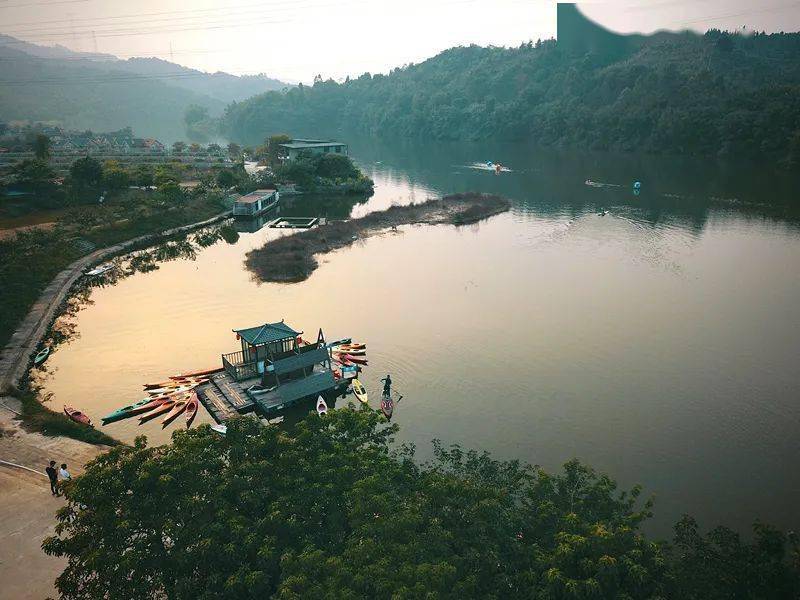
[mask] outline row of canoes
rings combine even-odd
[[[139,415],[139,423],[142,424],[161,416],[162,428],[167,426],[183,414],[189,428],[196,417],[199,406],[199,400],[195,390],[199,386],[209,381],[209,376],[221,369],[208,369],[171,377],[164,381],[145,384],[144,389],[148,395],[138,402],[122,407],[103,417],[104,425]]]

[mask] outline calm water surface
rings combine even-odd
[[[783,527],[800,528],[800,368],[800,231],[791,193],[796,182],[768,179],[757,168],[649,158],[578,155],[508,146],[441,145],[398,147],[353,143],[352,153],[377,182],[375,197],[359,205],[335,198],[306,207],[303,199],[281,209],[287,214],[355,215],[454,191],[475,189],[505,194],[514,201],[513,211],[471,227],[411,227],[365,240],[328,256],[308,281],[298,284],[257,284],[243,268],[244,254],[279,233],[271,229],[243,234],[235,245],[218,244],[199,253],[196,259],[171,262],[92,292],[91,303],[76,316],[77,337],[52,355],[45,387],[57,407],[73,403],[97,420],[111,409],[142,397],[141,384],[187,370],[218,364],[220,353],[238,349],[232,329],[283,319],[312,337],[321,326],[329,337],[348,336],[368,343],[370,364],[362,378],[375,399],[380,391],[379,379],[389,372],[403,398],[395,413],[402,441],[417,442],[420,457],[429,456],[433,437],[554,468],[574,456],[617,478],[623,486],[641,483],[657,497],[653,531],[664,536],[682,512],[691,512],[706,525],[724,523],[744,530],[758,517]],[[107,432],[125,441],[143,433],[156,444],[170,439],[156,422],[137,427],[134,420],[108,426]],[[515,171],[499,177],[463,166],[481,160],[501,161]],[[634,197],[630,184],[638,178],[644,182],[643,194]]]

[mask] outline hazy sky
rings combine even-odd
[[[287,81],[310,81],[316,73],[337,79],[366,72],[383,72],[410,62],[418,62],[452,46],[472,43],[512,46],[531,39],[554,37],[556,29],[556,3],[543,0],[261,0],[0,0],[0,31],[25,40],[48,45],[58,43],[74,50],[107,52],[125,58],[132,56],[157,56],[206,71],[223,70],[237,74],[262,72]],[[800,29],[800,2],[784,0],[621,0],[579,4],[584,13],[608,27],[622,32],[714,27],[774,31]]]

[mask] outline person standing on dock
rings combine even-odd
[[[382,382],[384,382],[383,394],[384,396],[389,397],[391,393],[391,387],[392,381],[389,373],[385,378],[381,379]]]
[[[51,491],[52,495],[56,496],[59,495],[58,488],[58,478],[57,471],[55,467],[56,463],[54,460],[51,460],[45,470],[50,482]]]

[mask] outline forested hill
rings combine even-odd
[[[238,77],[227,73],[205,73],[155,58],[136,58],[121,60],[111,55],[78,53],[63,47],[42,47],[0,34],[0,121],[19,120],[53,122],[70,129],[115,130],[131,126],[137,135],[156,137],[166,142],[186,138],[184,115],[189,106],[201,106],[212,115],[220,115],[227,104],[265,91],[283,88],[286,84],[265,76]]]
[[[597,53],[571,54],[553,41],[524,45],[517,49],[470,47],[452,48],[423,63],[393,70],[389,75],[364,76],[341,83],[321,81],[283,93],[271,92],[229,106],[221,123],[224,134],[246,143],[257,143],[270,133],[289,131],[312,135],[335,126],[379,135],[449,139],[537,140],[541,143],[655,152],[762,156],[800,163],[800,34],[739,36],[712,30],[706,34],[658,34],[644,39],[621,58],[610,59]]]

